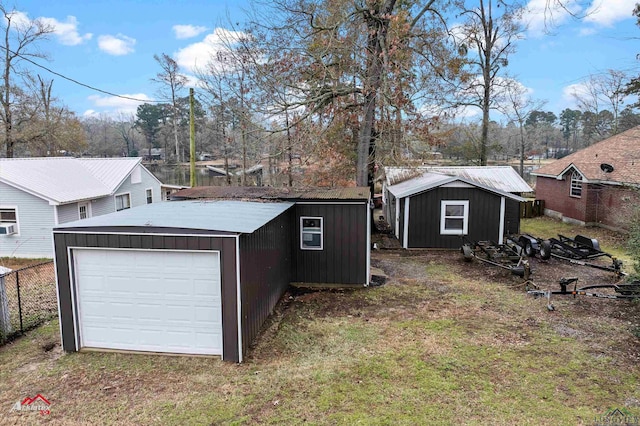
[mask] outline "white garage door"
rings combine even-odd
[[[101,250],[73,249],[78,293],[79,321],[81,347],[194,354],[222,354],[222,326],[219,254],[215,252],[147,251],[137,250]]]

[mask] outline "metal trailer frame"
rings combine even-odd
[[[601,250],[598,240],[581,235],[577,235],[573,239],[559,234],[557,238],[552,238],[544,240],[527,234],[508,235],[507,240],[517,245],[523,249],[527,256],[534,257],[537,253],[542,260],[547,260],[551,257],[566,261],[573,264],[590,267],[614,273],[619,277],[628,275],[622,271],[623,263],[612,255]],[[605,265],[591,261],[602,257],[607,257],[611,259],[612,265]]]
[[[577,288],[578,277],[569,277],[559,279],[560,290],[530,290],[526,292],[536,297],[546,297],[548,301],[547,309],[552,310],[556,308],[550,303],[551,295],[570,295],[574,297],[581,296],[586,296],[607,299],[620,299],[631,300],[640,298],[640,279],[630,283],[614,284],[607,284],[589,285]],[[597,293],[586,291],[593,289],[612,289],[618,294],[611,294]],[[573,289],[566,288],[573,283]]]
[[[492,241],[479,241],[473,242],[462,236],[463,242],[461,250],[465,260],[469,262],[474,258],[481,262],[502,268],[511,271],[512,274],[522,277],[527,281],[532,273],[528,260],[521,249],[518,245],[508,242],[504,244],[499,244]]]

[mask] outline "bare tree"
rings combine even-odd
[[[512,122],[517,125],[518,130],[519,152],[519,174],[524,177],[524,162],[527,145],[527,139],[525,135],[525,125],[531,113],[543,107],[546,101],[533,99],[530,94],[527,88],[517,81],[512,79],[508,79],[504,91],[504,100],[499,108],[508,118]]]
[[[521,37],[524,30],[519,21],[523,8],[517,1],[509,5],[499,0],[495,0],[500,11],[494,11],[493,0],[480,0],[477,7],[464,9],[462,14],[468,18],[461,28],[462,48],[468,52],[468,60],[471,74],[477,73],[478,77],[471,78],[469,83],[462,86],[460,93],[463,98],[458,104],[465,106],[472,106],[480,108],[482,112],[482,129],[481,133],[479,159],[481,165],[487,165],[488,149],[488,137],[490,121],[490,111],[497,108],[499,103],[497,93],[503,90],[507,80],[500,75],[508,65],[508,57],[515,52],[515,42]]]
[[[179,67],[176,61],[163,52],[161,56],[154,55],[154,58],[160,66],[162,70],[152,81],[162,84],[163,86],[160,90],[159,94],[171,102],[173,132],[174,136],[176,161],[181,162],[182,160],[180,153],[180,144],[178,134],[178,122],[179,118],[177,102],[180,92],[185,86],[187,82],[187,77],[179,73]]]
[[[596,75],[591,75],[587,81],[575,88],[572,94],[579,108],[583,113],[588,112],[598,116],[603,110],[608,109],[613,116],[613,122],[610,130],[610,134],[614,135],[618,133],[620,114],[623,109],[625,98],[627,97],[626,88],[628,77],[626,72],[610,69],[603,73]],[[603,138],[610,135],[599,132],[598,137]]]
[[[53,32],[53,27],[38,19],[25,21],[15,9],[9,10],[5,5],[0,3],[0,10],[3,19],[0,25],[4,34],[3,74],[2,79],[3,86],[0,101],[2,108],[2,119],[3,123],[7,158],[12,158],[14,154],[14,147],[13,112],[15,92],[15,85],[14,78],[15,74],[21,75],[28,72],[18,66],[23,58],[43,58],[47,56],[37,50],[36,46],[39,41],[46,39],[49,34]]]

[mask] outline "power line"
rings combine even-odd
[[[45,70],[50,73],[73,83],[97,92],[123,99],[146,103],[162,103],[162,101],[154,100],[142,99],[121,95],[115,93],[100,89],[96,87],[86,84],[55,71],[34,61],[29,58],[15,52],[7,48],[6,46],[0,45],[0,49],[1,48],[18,57],[40,68]]]

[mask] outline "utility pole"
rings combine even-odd
[[[190,88],[189,94],[190,116],[189,114],[190,124],[190,186],[195,188],[196,184],[195,159],[195,128],[194,105],[194,89]]]

